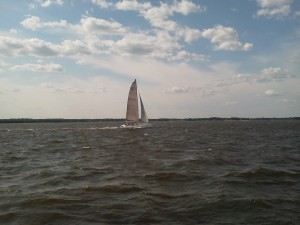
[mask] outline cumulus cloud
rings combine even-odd
[[[59,72],[63,71],[63,67],[59,64],[52,63],[48,64],[44,64],[46,65],[40,64],[29,64],[15,65],[10,68],[10,71],[23,71],[40,72]]]
[[[78,40],[64,40],[60,43],[48,42],[37,38],[25,39],[0,36],[0,55],[13,56],[19,56],[26,55],[40,57],[73,57],[81,55],[98,54],[107,54],[134,55],[158,58],[164,58],[171,61],[177,60],[190,61],[208,61],[210,57],[199,54],[187,52],[181,44],[182,39],[186,43],[191,43],[202,37],[210,39],[215,45],[217,50],[241,50],[248,51],[253,45],[248,43],[244,44],[239,42],[237,32],[232,28],[227,28],[220,25],[213,28],[202,31],[187,27],[180,27],[173,21],[169,19],[175,12],[184,15],[191,13],[205,11],[205,8],[186,0],[178,1],[174,1],[170,4],[161,2],[159,6],[152,6],[151,3],[143,3],[136,0],[124,0],[114,4],[108,1],[94,0],[90,0],[95,4],[103,8],[110,7],[114,7],[120,10],[134,10],[139,12],[154,28],[154,30],[133,32],[117,21],[101,19],[89,16],[83,16],[78,24],[71,24],[64,20],[56,21],[42,21],[38,16],[29,16],[20,23],[24,27],[33,31],[44,28],[52,28],[63,27],[65,32],[69,32],[70,35],[78,35]],[[44,1],[45,4],[58,4],[64,1]]]
[[[157,27],[163,29],[170,30],[168,31],[173,31],[177,28],[177,24],[173,21],[168,19],[170,18],[169,17],[176,13],[187,15],[201,10],[204,11],[199,5],[197,5],[190,1],[183,1],[179,2],[175,1],[172,6],[165,3],[161,3],[159,7],[153,7],[141,12],[145,19],[149,21],[149,22],[153,27]]]
[[[102,8],[107,8],[113,5],[114,4],[106,0],[91,0],[92,3]]]
[[[151,26],[159,28],[170,31],[174,31],[175,30],[177,26],[176,22],[172,21],[173,20],[168,20],[168,17],[172,15],[172,11],[168,4],[164,4],[166,3],[161,3],[160,7],[153,7],[145,11],[142,11],[141,13],[146,20],[148,20],[151,25]]]
[[[274,97],[279,96],[281,95],[277,92],[271,89],[269,89],[265,91],[264,94],[269,97]]]
[[[209,57],[207,56],[194,53],[190,53],[186,51],[180,51],[177,53],[178,54],[173,56],[169,59],[176,61],[178,60],[183,61],[181,60],[186,61],[192,61],[205,62],[209,61]]]
[[[40,18],[35,16],[32,16],[22,21],[20,24],[24,27],[28,29],[35,30],[42,27],[41,23]]]
[[[263,82],[278,81],[282,81],[293,77],[289,72],[288,70],[280,67],[268,67],[270,68],[266,68],[262,69],[262,70],[259,77],[257,79],[258,82]]]
[[[92,17],[86,17],[81,19],[81,25],[80,25],[85,33],[88,34],[97,34],[102,35],[106,34],[117,35],[125,34],[127,32],[125,28],[119,23],[115,21],[109,21]]]
[[[76,85],[72,84],[71,84],[73,87],[66,86],[53,84],[51,83],[43,83],[39,85],[42,88],[47,89],[47,91],[54,93],[65,94],[69,94],[73,93],[78,94],[92,94],[105,93],[107,92],[107,88],[105,87],[97,87],[93,86],[91,87],[87,87],[87,85],[77,84]]]
[[[13,34],[17,34],[18,32],[19,31],[15,29],[11,29],[10,28],[9,33]]]
[[[278,82],[293,78],[295,78],[295,76],[291,75],[289,71],[287,69],[279,67],[269,67],[261,70],[259,73],[255,74],[238,74],[231,77],[227,79],[218,80],[215,82],[215,86],[229,86],[237,84],[246,83],[254,84],[261,83]]]
[[[45,0],[41,2],[41,6],[47,8],[45,7],[50,7],[52,5],[60,5],[60,6],[64,4],[64,1],[62,0]]]
[[[274,18],[272,17],[279,18],[280,18],[288,16],[290,14],[291,8],[292,0],[257,0],[257,3],[260,8],[256,13],[257,16],[264,16],[268,18]]]
[[[147,56],[159,58],[167,57],[168,58],[172,57],[173,51],[179,49],[180,47],[174,38],[167,33],[160,32],[155,35],[148,35],[141,33],[136,34],[134,33],[130,33],[115,41],[109,40],[101,40],[100,38],[83,34],[84,36],[84,40],[65,40],[60,43],[56,44],[39,39],[38,38],[22,39],[11,37],[0,36],[0,55],[11,56],[21,56],[50,57],[58,56],[61,57],[72,57],[82,55],[113,53],[123,55],[134,55]]]
[[[158,41],[156,37],[154,36],[149,36],[142,34],[129,34],[120,40],[116,42],[115,48],[118,52],[122,54],[137,55],[148,55],[159,54],[159,52],[161,52],[160,48],[157,48],[157,41]]]
[[[224,86],[229,86],[242,83],[253,83],[255,80],[256,75],[246,74],[238,74],[226,79],[222,79],[218,80],[215,82],[215,86],[221,87]]]
[[[172,55],[173,50],[179,48],[175,39],[167,33],[163,32],[160,32],[153,36],[140,33],[136,34],[132,33],[125,36],[120,40],[116,41],[114,45],[114,49],[118,54],[127,55],[141,55],[155,57],[160,58],[173,56]]]
[[[199,86],[190,86],[186,85],[188,86],[181,86],[183,87],[178,86],[174,86],[164,91],[165,94],[184,94],[193,93],[193,95],[196,95],[202,97],[208,97],[212,96],[216,93],[215,90],[212,89],[207,87],[204,88]]]
[[[184,87],[179,87],[175,86],[173,87],[168,90],[164,91],[164,93],[176,94],[185,93],[189,92],[192,88],[188,86]]]
[[[149,3],[142,3],[135,0],[130,1],[128,0],[124,0],[115,4],[116,9],[121,10],[130,10],[137,11],[149,22],[151,26],[165,30],[173,31],[177,28],[177,24],[173,21],[168,18],[175,13],[186,15],[192,13],[206,10],[205,8],[195,4],[191,1],[185,0],[179,1],[174,1],[173,4],[169,4],[161,2],[159,6],[154,6]]]
[[[243,44],[238,40],[238,35],[235,29],[230,27],[225,27],[221,25],[218,25],[212,28],[208,29],[207,29],[202,32],[202,36],[205,38],[210,39],[210,40],[214,45],[215,43],[215,49],[218,50],[226,50],[235,51],[239,50],[246,51],[250,50],[253,46],[251,43],[247,43]]]
[[[197,40],[202,37],[202,33],[201,31],[197,29],[187,28],[182,28],[184,29],[180,29],[177,31],[177,35],[178,34],[183,37],[184,41],[189,44],[190,44],[194,41]]]
[[[20,24],[24,27],[28,29],[30,29],[34,31],[41,28],[50,27],[65,27],[67,26],[67,22],[64,20],[48,22],[42,22],[39,17],[33,16],[31,16],[21,22]]]
[[[14,38],[10,37],[0,36],[0,55],[11,56],[22,56],[24,55],[29,56],[43,57],[64,56],[71,56],[85,54],[89,54],[90,52],[85,43],[79,40],[72,41],[70,40],[66,40],[59,44],[55,44],[36,38],[26,39],[22,39]]]
[[[173,11],[177,13],[183,14],[184,15],[188,15],[188,14],[200,11],[204,11],[207,9],[204,7],[200,7],[200,5],[197,5],[192,2],[193,1],[186,0],[184,0],[179,2],[175,1],[174,2],[172,6],[171,6]]]
[[[215,44],[215,49],[218,50],[242,51],[246,51],[250,50],[254,46],[250,43],[246,43],[242,44],[238,39],[238,34],[233,28],[229,27],[224,27],[220,25],[216,26],[213,28],[202,31],[195,29],[187,27],[183,27],[179,26],[176,22],[169,18],[176,13],[184,15],[187,15],[191,13],[202,12],[206,11],[206,7],[201,6],[192,2],[188,0],[174,1],[171,4],[162,2],[157,6],[155,6],[148,2],[146,3],[135,0],[125,0],[117,2],[115,5],[109,5],[119,10],[127,10],[138,11],[141,16],[150,23],[151,26],[168,32],[172,32],[176,34],[177,38],[182,38],[186,43],[190,43],[202,37],[210,39],[213,44]],[[103,1],[92,0],[93,3],[101,6],[102,7],[109,7]]]
[[[115,6],[115,7],[120,10],[126,10],[124,11],[131,10],[137,11],[146,10],[152,7],[150,2],[143,3],[139,2],[136,0],[124,0],[120,2],[117,2]]]
[[[30,16],[20,23],[27,29],[35,30],[48,27],[64,27],[71,34],[79,35],[79,40],[65,40],[60,43],[56,44],[38,39],[16,39],[0,37],[0,50],[7,50],[7,52],[0,52],[0,54],[11,55],[15,56],[20,55],[28,55],[41,57],[66,56],[74,56],[90,54],[106,54],[135,55],[159,58],[165,58],[169,60],[200,61],[207,61],[209,57],[199,54],[191,53],[184,51],[180,41],[183,39],[186,43],[190,43],[202,37],[209,38],[216,45],[218,50],[249,50],[253,45],[248,43],[243,44],[238,41],[238,36],[236,32],[233,28],[226,28],[221,26],[202,31],[186,27],[184,28],[179,26],[173,21],[168,18],[175,13],[179,13],[183,15],[199,11],[204,11],[205,8],[195,4],[191,1],[174,1],[172,4],[162,3],[158,6],[152,6],[151,3],[142,3],[136,0],[130,1],[126,0],[120,1],[115,4],[99,0],[92,0],[93,3],[103,8],[110,7],[115,7],[120,10],[137,10],[155,29],[150,32],[142,31],[135,33],[132,32],[117,21],[100,19],[94,17],[88,16],[83,17],[78,24],[69,24],[65,20],[55,21],[42,21],[38,16]]]

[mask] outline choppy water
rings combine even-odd
[[[130,130],[116,128],[120,123],[65,123],[31,124],[0,124],[0,224],[142,224],[300,224],[300,121],[196,121],[156,122],[154,128]]]

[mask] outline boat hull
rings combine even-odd
[[[148,128],[152,127],[152,124],[148,123],[138,123],[136,124],[124,124],[120,126],[120,128],[131,129],[137,129],[144,128]]]

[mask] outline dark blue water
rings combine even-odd
[[[195,121],[155,122],[153,128],[132,130],[116,129],[121,123],[68,123],[0,124],[0,224],[142,224],[295,224],[300,224],[300,121],[286,120],[264,121]]]

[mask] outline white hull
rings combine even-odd
[[[129,129],[133,129],[148,128],[153,126],[149,123],[139,123],[135,124],[124,124],[119,127],[122,128]]]

